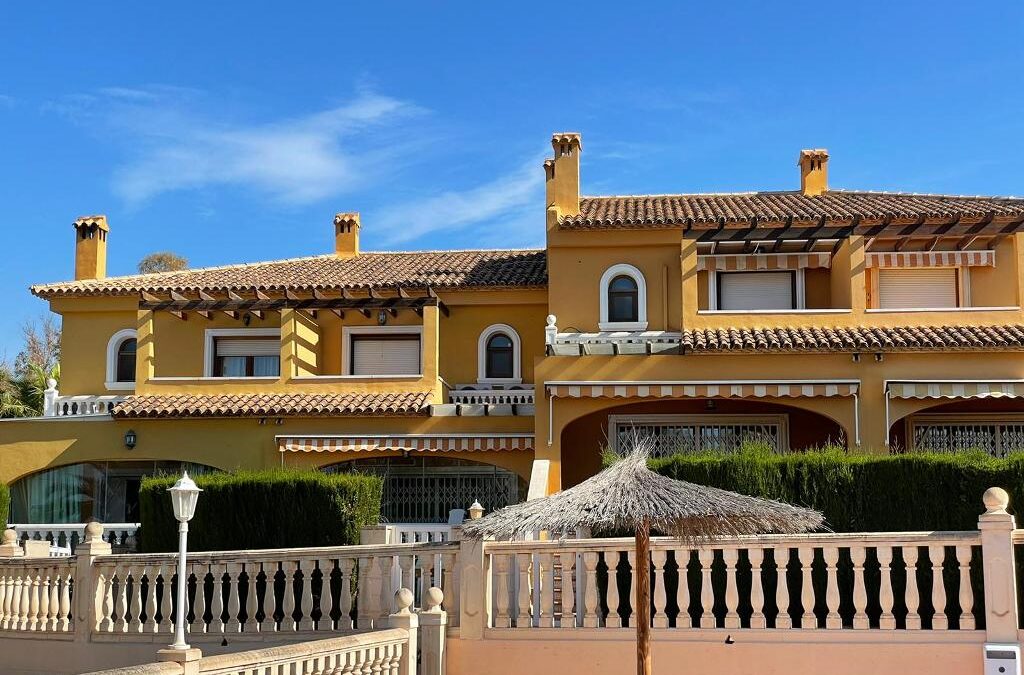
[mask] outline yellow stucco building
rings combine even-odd
[[[1024,314],[1024,200],[831,190],[826,150],[801,151],[792,192],[581,197],[581,136],[568,133],[553,136],[554,157],[544,162],[546,247],[540,250],[377,253],[360,251],[360,215],[346,212],[334,217],[335,252],[306,258],[127,277],[105,277],[109,226],[103,215],[75,220],[76,280],[32,287],[62,319],[62,381],[48,396],[45,417],[0,422],[0,479],[13,485],[13,520],[133,520],[139,476],[186,463],[228,470],[243,467],[310,466],[379,471],[388,475],[387,516],[393,520],[444,521],[448,510],[479,498],[488,509],[577,482],[598,470],[601,449],[636,427],[654,435],[660,452],[729,451],[752,439],[786,452],[832,442],[876,452],[920,448],[984,448],[997,455],[1024,446]]]

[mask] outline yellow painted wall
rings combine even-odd
[[[971,303],[974,307],[999,306],[1019,306],[1017,279],[1024,274],[1024,270],[1019,269],[1016,251],[1021,242],[1020,235],[1004,238],[995,248],[995,259],[996,263],[994,267],[973,267],[970,271]]]
[[[106,390],[106,351],[109,340],[118,331],[135,327],[137,300],[125,298],[82,298],[74,300],[56,300],[51,303],[51,310],[62,314],[61,355],[61,391],[69,395],[89,395],[113,393]]]

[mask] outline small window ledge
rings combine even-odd
[[[849,314],[853,310],[844,308],[835,309],[831,308],[821,308],[817,309],[774,309],[752,310],[698,310],[698,315],[781,315],[785,314],[806,315],[831,314]]]
[[[150,378],[150,382],[164,383],[179,382],[221,382],[225,383],[262,381],[266,382],[277,381],[282,379],[278,376],[229,377],[203,376],[162,376]]]
[[[105,388],[110,391],[134,391],[135,387],[135,382],[113,382],[109,381],[105,383]]]
[[[910,313],[933,312],[939,313],[952,312],[974,312],[997,311],[1020,311],[1020,306],[1000,306],[996,307],[968,307],[924,308],[870,308],[865,310],[866,313],[873,314],[896,313]]]
[[[308,375],[291,377],[289,381],[296,382],[320,382],[343,381],[360,381],[365,380],[370,381],[389,380],[414,381],[423,379],[423,374],[391,374],[369,375],[333,375]]]
[[[600,331],[642,331],[647,330],[648,322],[644,321],[637,322],[601,322],[597,325]]]

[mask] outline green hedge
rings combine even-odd
[[[378,523],[384,482],[377,476],[323,473],[316,470],[282,470],[200,474],[193,479],[204,492],[200,495],[195,516],[190,523],[189,549],[199,551],[258,549],[265,548],[328,546],[358,544],[360,527]],[[167,489],[173,485],[177,477],[144,478],[140,492],[141,529],[140,546],[143,552],[164,552],[177,550],[177,527]]]
[[[0,522],[4,525],[8,524],[10,501],[10,490],[8,485],[0,481]]]
[[[978,515],[983,511],[982,496],[987,487],[998,486],[1007,490],[1011,497],[1011,508],[1024,502],[1024,454],[1000,460],[981,453],[917,454],[888,455],[878,454],[853,454],[834,449],[802,453],[778,454],[749,449],[734,455],[683,455],[651,460],[651,469],[674,478],[819,509],[826,515],[828,525],[836,532],[876,531],[958,530],[976,530]]]

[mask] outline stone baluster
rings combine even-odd
[[[724,626],[726,628],[740,628],[740,619],[737,611],[739,598],[738,597],[738,590],[736,582],[736,566],[738,559],[738,550],[732,547],[723,549],[723,559],[726,569],[726,581],[725,594],[726,612]]]
[[[61,576],[60,567],[49,569],[49,579],[48,590],[49,594],[48,603],[48,623],[45,630],[56,631],[59,629],[60,611],[60,597],[59,588],[61,580]]]
[[[238,562],[233,562],[226,565],[228,577],[227,583],[228,597],[228,619],[226,627],[226,632],[238,633],[242,631],[242,626],[240,618],[240,598],[242,590],[241,582],[242,564]]]
[[[155,633],[159,631],[159,625],[157,619],[157,614],[158,598],[157,589],[159,577],[162,575],[162,566],[158,562],[146,569],[147,587],[147,601],[145,610],[146,614],[146,631]]]
[[[130,609],[131,617],[127,626],[127,632],[134,633],[140,633],[142,630],[142,624],[141,620],[142,610],[141,573],[141,568],[134,568],[131,575],[130,598]]]
[[[864,566],[866,559],[866,547],[855,545],[850,547],[850,554],[853,567],[853,603],[854,609],[853,628],[857,630],[869,629],[869,618],[866,612],[867,600],[867,594],[864,570]]]
[[[533,626],[531,607],[532,603],[532,595],[530,579],[531,565],[531,556],[526,553],[518,553],[516,557],[518,583],[516,627],[520,629],[529,628]]]
[[[114,580],[115,568],[111,566],[103,566],[100,578],[100,583],[103,590],[102,597],[102,603],[99,608],[97,630],[101,632],[112,632],[114,624]]]
[[[293,632],[297,629],[297,624],[294,617],[296,608],[296,585],[295,580],[298,567],[297,561],[289,559],[282,562],[281,567],[284,577],[284,586],[282,602],[282,617],[279,628],[280,632]]]
[[[597,575],[597,568],[599,560],[599,553],[588,551],[583,554],[583,560],[585,572],[584,589],[584,597],[579,600],[583,613],[583,620],[582,625],[587,628],[597,628],[600,624],[600,601],[598,596]]]
[[[717,623],[713,612],[714,598],[712,583],[712,566],[714,559],[714,550],[709,548],[700,548],[698,552],[698,559],[700,564],[702,580],[701,587],[701,605],[702,611],[699,623],[699,628],[715,628]]]
[[[906,629],[911,630],[919,630],[922,624],[919,612],[920,598],[917,575],[917,564],[919,556],[919,551],[917,545],[908,545],[902,548],[904,561],[906,565],[906,582],[905,601],[908,611],[906,619]]]
[[[445,609],[448,613],[450,618],[449,621],[453,625],[458,625],[456,619],[459,615],[460,599],[456,554],[453,552],[442,554],[443,572],[442,584],[441,588],[444,595]]]
[[[690,606],[689,579],[688,569],[691,558],[691,553],[689,549],[677,549],[674,555],[678,567],[677,602],[679,613],[676,620],[676,627],[680,629],[693,629],[693,621],[689,610]]]
[[[128,627],[127,620],[129,607],[128,596],[128,586],[129,568],[123,564],[118,564],[115,570],[117,581],[117,592],[116,615],[113,622],[113,631],[119,633],[127,632]]]
[[[492,561],[495,577],[495,611],[493,623],[493,628],[506,628],[511,627],[509,609],[512,589],[511,578],[509,574],[509,554],[498,553],[492,555]]]
[[[576,628],[575,581],[574,570],[576,562],[576,553],[564,551],[559,554],[561,570],[561,606],[559,624],[560,628]]]
[[[17,630],[21,628],[21,622],[22,586],[23,582],[22,575],[16,571],[13,571],[10,576],[9,591],[11,598],[10,607],[6,614],[9,618],[4,627],[13,630]]]
[[[407,555],[399,556],[398,562],[401,573],[400,578],[402,587],[411,589],[415,589],[415,555]]]
[[[663,549],[656,549],[651,552],[653,567],[653,572],[651,576],[651,581],[654,586],[653,596],[654,604],[652,616],[652,624],[654,628],[668,628],[668,617],[666,611],[668,601],[666,585],[667,551]]]
[[[301,617],[298,623],[298,630],[303,631],[310,631],[314,629],[314,624],[312,616],[313,612],[313,594],[312,585],[315,568],[314,560],[309,558],[305,558],[300,561],[301,577],[301,601],[298,609],[300,613]]]
[[[391,612],[394,597],[399,589],[392,589],[393,578],[392,569],[394,562],[394,557],[385,555],[377,557],[376,562],[380,570],[379,577],[381,582],[380,597],[380,612],[375,618],[375,626],[377,625],[376,621],[384,624]]]
[[[764,594],[762,578],[762,567],[764,555],[764,550],[756,547],[747,549],[748,559],[751,566],[751,602],[752,612],[750,620],[750,629],[763,629],[767,627],[764,611],[766,602]]]
[[[353,588],[353,573],[356,568],[356,560],[352,558],[339,558],[337,563],[340,577],[339,604],[339,615],[337,629],[341,631],[351,630],[353,626],[352,612]]]
[[[27,630],[32,631],[37,630],[39,624],[40,602],[40,591],[41,581],[38,569],[28,571],[30,594],[29,593],[28,616],[28,621]]]
[[[9,573],[4,569],[0,569],[0,629],[7,629],[10,613],[11,598],[8,589]]]
[[[813,564],[815,551],[814,547],[798,547],[797,552],[802,574],[801,585],[801,602],[802,608],[801,629],[808,630],[817,629],[817,619],[814,613],[815,596],[812,582]]]
[[[244,568],[246,576],[246,593],[245,608],[246,620],[244,626],[245,632],[254,632],[259,630],[260,625],[257,618],[258,606],[258,595],[257,590],[258,578],[260,570],[260,563],[255,561],[249,561],[244,564]]]
[[[63,632],[67,632],[71,630],[71,595],[72,573],[70,569],[63,575],[60,586],[59,619],[57,629]]]
[[[958,597],[960,608],[959,626],[960,630],[973,630],[977,627],[973,612],[974,598],[970,575],[970,568],[973,552],[972,545],[958,545],[955,550],[959,574],[959,588]]]
[[[545,552],[538,556],[539,563],[537,572],[537,581],[540,585],[540,593],[539,606],[536,612],[536,619],[538,627],[554,627],[554,567],[552,554]]]
[[[209,566],[212,578],[211,619],[208,632],[222,635],[226,630],[224,595],[224,589],[225,563],[210,562]],[[286,597],[290,586],[286,579],[285,589]],[[286,615],[285,620],[289,619]]]
[[[894,599],[891,579],[893,554],[891,546],[881,545],[876,548],[877,556],[880,567],[880,582],[879,599],[881,611],[879,622],[879,628],[883,630],[895,630],[895,619],[893,613]]]
[[[315,562],[320,575],[320,591],[316,609],[319,614],[315,627],[316,631],[331,631],[335,630],[332,614],[333,609],[332,578],[334,570],[334,561],[330,558],[320,558]]]
[[[827,612],[825,626],[828,630],[842,629],[842,619],[839,613],[840,596],[839,592],[837,568],[839,557],[839,549],[834,546],[823,547],[823,556],[826,566],[827,585],[826,590],[826,600]]]
[[[361,557],[357,559],[358,565],[357,598],[357,629],[362,630],[367,630],[372,627],[372,617],[376,615],[375,605],[379,596],[379,588],[373,589],[374,581],[372,577],[376,573],[372,564],[372,559],[368,557]]]
[[[932,570],[932,605],[934,609],[932,620],[932,630],[948,630],[948,618],[946,612],[947,599],[943,569],[946,555],[946,549],[944,545],[931,545],[928,549],[928,555]]]
[[[204,633],[208,632],[206,620],[206,616],[208,605],[206,598],[206,587],[208,572],[208,564],[204,562],[193,562],[190,567],[191,573],[196,578],[196,588],[193,607],[194,620],[189,632],[196,633]],[[213,624],[213,617],[211,616],[211,627]]]
[[[621,558],[619,550],[605,551],[605,560],[608,570],[608,578],[606,600],[608,611],[605,621],[606,628],[622,628],[622,618],[619,612],[620,600],[619,583]]]

